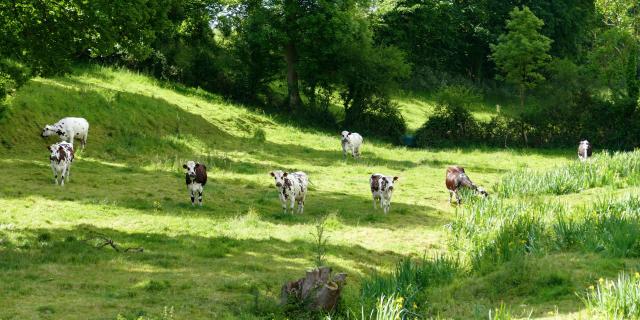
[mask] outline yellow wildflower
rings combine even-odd
[[[635,272],[635,278],[640,278],[640,273],[639,272]]]
[[[547,315],[551,315],[549,316],[554,315],[554,312],[553,311],[549,311],[548,310]]]
[[[417,309],[417,307],[416,303],[413,303],[413,309]]]
[[[601,283],[604,283],[604,279],[603,278],[599,278],[598,282],[599,280],[599,283],[603,284]]]
[[[591,291],[595,290],[595,287],[592,285],[590,285],[589,288],[589,290],[593,290]]]

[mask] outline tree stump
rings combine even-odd
[[[281,304],[286,304],[293,299],[303,302],[306,307],[310,310],[320,310],[329,312],[334,310],[339,300],[342,289],[346,283],[346,273],[341,273],[337,274],[330,280],[332,269],[329,267],[321,267],[319,268],[307,271],[305,277],[297,280],[288,282],[283,285],[282,289]]]

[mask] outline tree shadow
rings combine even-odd
[[[371,197],[354,193],[321,191],[323,180],[314,181],[308,194],[304,214],[283,214],[277,192],[270,177],[265,172],[263,180],[258,181],[234,175],[235,171],[224,173],[218,168],[209,169],[209,180],[204,190],[204,208],[192,208],[184,181],[184,174],[180,167],[181,161],[176,161],[175,171],[153,170],[131,165],[104,162],[93,158],[79,160],[72,165],[71,180],[62,187],[53,184],[47,160],[7,159],[0,160],[0,175],[6,176],[11,175],[14,183],[22,186],[16,189],[13,184],[0,187],[0,198],[19,199],[33,196],[56,201],[69,201],[85,205],[98,205],[107,201],[111,207],[138,210],[150,215],[187,216],[208,217],[212,219],[229,218],[233,212],[244,213],[250,210],[257,211],[266,222],[285,225],[312,224],[318,219],[329,214],[336,214],[343,224],[351,226],[365,225],[392,230],[417,226],[442,226],[448,222],[434,207],[405,203],[399,200],[398,195],[405,191],[398,189],[390,213],[386,215],[380,210],[373,210]],[[246,171],[261,171],[262,169],[248,163]],[[368,191],[368,184],[363,179],[362,188]]]

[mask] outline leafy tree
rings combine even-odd
[[[504,76],[500,77],[508,82],[518,86],[521,107],[524,108],[525,94],[526,89],[535,87],[540,82],[544,80],[544,76],[539,71],[544,67],[551,57],[548,53],[552,40],[538,32],[544,24],[541,19],[537,18],[529,8],[525,6],[521,9],[515,7],[510,14],[510,18],[507,22],[507,33],[500,36],[497,44],[491,46],[492,54],[492,58]]]

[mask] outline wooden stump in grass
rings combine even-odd
[[[286,304],[295,301],[303,302],[307,309],[312,310],[333,311],[338,303],[342,289],[346,283],[346,273],[338,273],[331,279],[331,267],[321,267],[319,268],[307,271],[305,277],[297,280],[288,282],[283,285],[282,290],[281,303]]]

